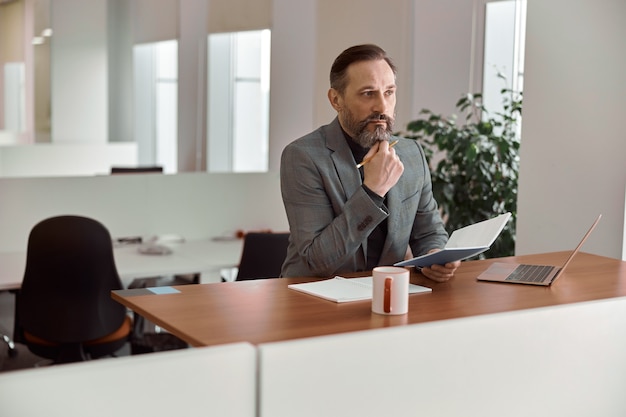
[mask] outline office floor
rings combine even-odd
[[[26,346],[16,343],[17,355],[11,357],[8,353],[8,346],[0,339],[0,372],[10,371],[51,365],[50,361],[44,358],[39,357],[31,353]],[[14,313],[14,295],[7,291],[0,291],[0,333],[12,337],[13,333]],[[117,356],[126,356],[130,354],[130,345],[125,346],[116,353]]]
[[[8,353],[8,347],[4,341],[0,341],[0,371],[6,371],[31,368],[45,365],[48,361],[29,352],[27,348],[21,344],[16,344],[17,355],[10,357]],[[13,333],[14,311],[14,295],[6,290],[0,293],[0,333],[8,336],[12,338]]]

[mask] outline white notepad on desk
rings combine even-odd
[[[288,288],[331,301],[339,303],[355,301],[367,300],[372,298],[372,277],[347,278],[336,276],[330,279],[319,281],[288,285]],[[432,292],[431,288],[421,286],[413,284],[409,284],[409,294]]]

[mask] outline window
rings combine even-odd
[[[522,92],[523,86],[524,47],[525,32],[526,0],[507,0],[505,1],[488,1],[485,6],[485,30],[483,72],[483,92],[484,104],[491,113],[502,111],[502,97],[499,90],[507,88]],[[499,75],[504,76],[506,83]]]
[[[161,165],[166,173],[175,173],[177,169],[177,153],[178,79],[178,45],[176,40],[155,43],[136,45],[134,49],[135,121],[135,134],[138,146],[138,165]]]
[[[4,64],[4,87],[5,85],[4,98],[5,124],[4,129],[14,133],[21,133],[26,131],[25,116],[26,112],[25,107],[25,67],[24,63],[18,62],[12,62]]]
[[[207,142],[207,168],[209,172],[264,172],[268,170],[269,141],[269,100],[270,30],[212,34],[208,38],[208,67]]]

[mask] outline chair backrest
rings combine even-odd
[[[125,308],[111,298],[110,291],[123,288],[115,265],[111,237],[107,229],[98,221],[85,217],[68,215],[49,218],[35,225],[29,234],[25,272],[17,304],[16,327],[37,337],[57,343],[74,343],[97,339],[113,332],[121,326],[126,316]]]
[[[237,275],[236,281],[264,278],[275,278],[280,276],[282,264],[285,260],[289,238],[289,233],[266,233],[250,232],[245,235],[241,258]]]

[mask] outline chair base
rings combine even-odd
[[[31,343],[25,344],[30,352],[40,357],[52,360],[53,364],[60,364],[87,361],[101,358],[109,356],[113,356],[119,350],[128,342],[128,337],[101,345],[97,345],[86,347],[79,343],[73,344],[68,344],[61,346],[50,346],[38,345]]]
[[[190,346],[185,342],[172,334],[166,333],[148,333],[139,338],[135,339],[131,341],[131,355],[150,353],[173,350],[184,349],[188,348]]]
[[[8,351],[8,355],[9,357],[13,357],[17,356],[18,352],[16,348],[15,344],[12,339],[8,336],[4,334],[1,334],[1,336],[2,340],[6,343]]]
[[[119,350],[130,340],[133,323],[129,316],[125,316],[123,322],[117,330],[109,334],[94,340],[83,342],[73,342],[61,343],[53,342],[40,338],[21,329],[24,343],[33,354],[44,358],[53,360],[53,364],[58,364],[76,362],[80,362],[112,355]]]
[[[188,344],[174,335],[167,332],[159,332],[156,325],[135,312],[133,315],[133,328],[131,342],[131,355],[189,348]],[[187,275],[161,276],[135,279],[129,286],[129,289],[136,288],[143,288],[163,286],[198,284],[200,281],[200,274],[189,274]]]

